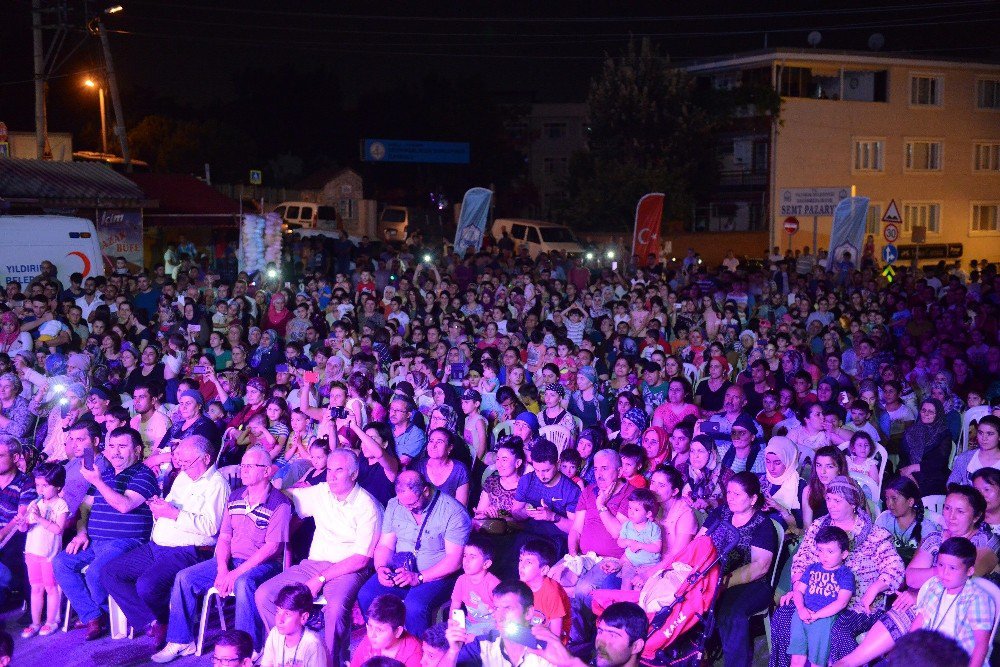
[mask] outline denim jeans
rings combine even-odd
[[[12,589],[17,589],[26,601],[29,590],[24,555],[26,534],[16,531],[0,552],[0,599],[7,599]]]
[[[404,600],[406,609],[405,629],[416,637],[422,637],[424,631],[433,624],[433,615],[441,606],[449,601],[457,577],[457,573],[444,578],[410,587],[386,587],[379,581],[377,575],[372,575],[358,592],[358,603],[366,619],[368,609],[374,599],[382,594],[391,594]]]
[[[102,572],[102,582],[121,609],[133,628],[143,629],[155,620],[159,623],[166,624],[169,617],[169,602],[174,580],[178,572],[199,562],[204,559],[199,550],[192,546],[178,547],[165,547],[150,542],[114,559]]]
[[[95,539],[84,549],[75,554],[70,554],[65,551],[59,553],[52,562],[56,579],[81,621],[88,622],[96,620],[108,612],[108,593],[101,581],[101,573],[107,564],[122,554],[140,546],[144,542],[134,538],[124,539]],[[87,566],[87,573],[80,572]]]
[[[186,644],[195,640],[194,631],[199,618],[200,608],[199,602],[203,595],[214,585],[218,572],[215,557],[179,571],[174,582],[170,599],[170,614],[166,639],[171,642]],[[258,586],[281,571],[281,563],[267,562],[252,568],[236,580],[233,589],[235,596],[235,629],[247,632],[253,640],[255,649],[262,649],[265,638],[263,624],[257,609],[254,596]],[[233,569],[243,564],[244,559],[233,559]]]

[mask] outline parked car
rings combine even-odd
[[[534,259],[540,254],[555,251],[559,251],[571,258],[582,257],[585,252],[584,246],[569,228],[555,223],[528,219],[500,218],[494,221],[492,229],[493,236],[499,241],[504,231],[508,232],[513,240],[518,253],[522,247],[527,247],[530,257]]]

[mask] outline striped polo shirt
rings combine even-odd
[[[92,487],[87,494],[94,496],[94,502],[88,521],[88,534],[91,539],[139,539],[145,541],[149,539],[153,524],[153,518],[149,507],[144,503],[127,513],[122,513],[112,507],[103,496]],[[149,468],[140,462],[137,462],[116,475],[114,469],[109,466],[102,474],[103,481],[116,491],[123,494],[128,490],[134,491],[147,500],[160,493],[155,475]]]
[[[266,543],[276,543],[287,542],[291,512],[291,503],[283,493],[269,486],[268,494],[263,503],[251,505],[248,500],[248,490],[245,486],[238,489],[231,494],[223,516],[219,539],[230,541],[231,556],[236,559],[248,559]],[[273,557],[277,559],[281,557],[280,552]]]

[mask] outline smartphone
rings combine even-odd
[[[318,372],[314,371],[305,371],[302,376],[304,382],[314,383],[313,384],[318,382],[319,376]]]
[[[201,328],[201,326],[199,325],[191,324],[187,327],[189,332],[195,333],[200,332]]]
[[[93,470],[94,466],[95,454],[93,450],[88,448],[84,450],[83,457],[83,466],[88,470]]]
[[[346,408],[342,407],[331,407],[330,412],[331,416],[336,419],[342,419],[346,418],[348,414]]]
[[[615,271],[616,271],[618,267],[618,263],[617,261],[613,261],[611,265],[612,270]]]
[[[461,380],[465,378],[466,372],[466,365],[463,363],[458,363],[454,364],[451,364],[450,368],[451,380]]]
[[[507,623],[504,627],[503,635],[508,640],[523,646],[536,649],[545,647],[546,643],[536,638],[531,631],[531,627],[518,623]]]
[[[451,619],[462,628],[464,629],[467,627],[466,622],[466,615],[464,610],[460,609],[456,609],[451,612]]]
[[[208,371],[208,366],[197,365],[192,368],[192,373],[197,375],[206,374]]]

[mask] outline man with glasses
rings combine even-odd
[[[214,557],[180,571],[174,581],[170,599],[170,614],[166,637],[168,644],[150,659],[155,663],[166,663],[183,656],[192,655],[196,649],[194,631],[199,612],[199,598],[214,586],[222,597],[235,595],[235,628],[251,635],[253,650],[262,651],[266,636],[255,604],[254,595],[258,586],[281,571],[283,546],[287,542],[291,508],[289,500],[270,484],[273,472],[271,458],[266,449],[258,445],[249,448],[244,454],[240,466],[240,477],[244,486],[233,492],[225,509]]]
[[[111,432],[103,454],[109,464],[102,468],[95,464],[89,469],[80,464],[78,473],[92,485],[82,505],[90,510],[82,511],[76,534],[64,551],[56,556],[53,565],[56,579],[71,603],[79,618],[74,628],[87,628],[86,640],[95,640],[107,631],[108,595],[102,581],[102,572],[112,560],[148,541],[153,522],[152,514],[146,502],[158,492],[155,474],[141,462],[142,440],[132,428],[122,427]],[[75,450],[91,447],[100,438],[85,427],[77,428],[75,424],[70,433]]]
[[[388,413],[388,420],[392,428],[396,446],[396,450],[401,462],[404,466],[409,464],[411,460],[416,459],[423,451],[426,445],[427,437],[423,430],[417,427],[413,422],[413,417],[416,413],[417,407],[410,398],[402,395],[396,395],[390,403]]]
[[[350,613],[360,588],[371,571],[371,564],[382,525],[383,508],[375,498],[357,484],[359,457],[351,449],[334,449],[328,454],[326,483],[308,487],[288,489],[300,517],[315,517],[316,529],[307,559],[262,584],[256,591],[256,605],[267,628],[275,627],[278,608],[275,602],[281,589],[287,585],[299,583],[306,585],[314,596],[322,594],[327,602],[323,610],[325,621],[325,645],[332,665],[343,665],[347,659],[350,645]]]
[[[131,626],[149,633],[158,649],[165,639],[171,590],[177,573],[211,556],[220,528],[230,489],[226,480],[213,465],[215,451],[209,441],[202,436],[194,435],[182,439],[173,452],[174,464],[181,470],[165,499],[155,496],[147,501],[154,520],[150,542],[132,550],[115,559],[101,576],[101,581],[124,612]]]
[[[253,667],[254,662],[252,658],[253,649],[251,637],[245,632],[238,630],[228,630],[223,633],[215,643],[212,663],[214,667]]]

